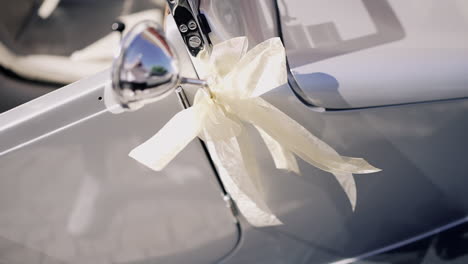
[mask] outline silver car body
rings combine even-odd
[[[214,43],[237,36],[247,35],[251,46],[276,35],[281,27],[291,70],[290,82],[265,95],[266,99],[344,155],[363,157],[384,171],[374,174],[356,176],[358,195],[356,211],[352,212],[345,195],[334,177],[300,161],[301,177],[275,169],[266,147],[259,142],[255,147],[261,166],[268,204],[284,225],[264,228],[253,228],[239,214],[240,230],[222,199],[222,190],[215,180],[216,175],[199,141],[194,141],[163,172],[152,172],[127,156],[128,152],[162,127],[180,108],[175,94],[135,112],[116,115],[109,112],[102,101],[104,87],[110,83],[109,71],[103,72],[50,93],[0,115],[0,261],[28,263],[208,263],[223,261],[229,263],[349,263],[399,246],[467,220],[468,200],[466,189],[468,165],[468,79],[468,9],[465,1],[342,0],[326,1],[278,1],[280,20],[276,17],[276,4],[272,1],[239,1],[201,0],[200,11],[205,14],[212,29],[210,37]],[[166,22],[167,36],[175,46],[185,75],[192,77],[196,75],[174,21],[169,16]],[[185,87],[190,101],[193,97],[194,88]]]

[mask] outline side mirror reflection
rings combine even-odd
[[[123,107],[132,110],[132,103],[144,104],[148,102],[157,100],[167,95],[181,83],[192,83],[203,85],[203,81],[180,78],[177,56],[171,46],[167,41],[161,28],[158,24],[150,21],[143,21],[133,27],[126,35],[122,41],[119,54],[115,59],[112,66],[112,86],[115,96]]]

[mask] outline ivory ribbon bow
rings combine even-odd
[[[197,59],[197,69],[209,84],[210,94],[201,88],[197,91],[193,106],[178,113],[154,136],[130,152],[131,157],[156,171],[162,170],[181,150],[197,136],[206,141],[214,156],[223,181],[240,210],[251,224],[257,226],[276,225],[281,223],[264,202],[264,191],[255,156],[244,124],[252,124],[259,132],[271,154],[276,168],[300,173],[294,154],[316,167],[333,174],[344,189],[354,210],[356,199],[356,187],[352,174],[374,173],[380,170],[367,163],[364,159],[340,156],[334,149],[313,135],[301,125],[263,99],[259,95],[286,83],[287,77],[284,48],[279,38],[272,38],[259,44],[247,52],[247,40],[244,36],[225,41],[214,46],[211,55],[202,52]]]

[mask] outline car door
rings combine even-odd
[[[257,158],[260,162],[268,205],[284,224],[279,226],[264,228],[269,233],[294,240],[305,248],[296,259],[301,259],[302,263],[322,263],[374,254],[380,250],[392,248],[399,243],[406,243],[436,229],[466,219],[468,207],[467,193],[464,187],[467,183],[468,129],[468,34],[468,10],[465,1],[352,0],[316,1],[301,0],[287,1],[211,1],[201,1],[201,7],[212,27],[211,39],[221,40],[244,35],[248,36],[251,47],[265,39],[281,35],[286,48],[290,70],[288,84],[278,87],[263,97],[334,148],[342,155],[362,157],[383,170],[379,173],[355,176],[357,187],[357,205],[354,213],[344,193],[332,175],[300,161],[301,176],[275,169],[270,155],[258,134],[251,130]]]
[[[210,263],[217,262],[231,251],[238,243],[239,233],[230,210],[225,205],[220,187],[200,142],[194,141],[163,172],[154,172],[129,157],[129,151],[143,142],[159,130],[181,107],[175,94],[140,110],[129,113],[113,114],[103,101],[105,87],[110,85],[110,71],[105,71],[94,76],[69,85],[15,108],[0,115],[0,263]]]

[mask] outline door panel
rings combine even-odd
[[[159,102],[146,106],[138,111],[116,115],[108,112],[102,100],[104,86],[109,84],[109,72],[107,71],[90,78],[67,86],[0,115],[0,262],[5,263],[207,263],[214,262],[232,250],[238,239],[237,229],[233,222],[231,213],[225,206],[212,169],[199,142],[193,141],[164,171],[154,172],[128,157],[128,152],[158,131],[180,108],[177,98],[174,94]]]
[[[466,70],[468,39],[464,33],[468,27],[466,14],[461,11],[462,1],[421,1],[411,2],[395,0],[381,1],[355,1],[336,10],[342,1],[305,1],[279,1],[284,21],[302,23],[296,14],[284,13],[284,5],[293,6],[313,19],[311,5],[316,3],[321,9],[313,11],[335,12],[335,16],[329,18],[322,14],[319,26],[309,29],[317,34],[325,33],[319,45],[332,47],[336,40],[350,40],[348,50],[340,50],[332,56],[314,61],[316,47],[301,48],[304,64],[299,63],[288,43],[292,38],[285,39],[288,56],[296,78],[308,95],[322,106],[343,109],[339,111],[318,112],[302,103],[288,85],[278,87],[263,97],[345,156],[363,157],[384,171],[367,175],[355,175],[357,187],[357,208],[353,212],[345,194],[333,176],[299,160],[301,176],[276,169],[269,153],[255,129],[251,128],[252,141],[261,167],[262,182],[267,198],[267,204],[284,224],[279,226],[255,229],[277,242],[277,253],[286,259],[297,259],[296,263],[327,263],[371,252],[417,236],[466,217],[468,213],[468,198],[464,187],[468,182],[466,175],[468,164],[464,161],[468,155],[468,100],[462,98],[468,96]],[[212,39],[222,40],[246,34],[252,46],[262,40],[275,36],[274,31],[265,31],[263,21],[275,21],[274,7],[263,8],[254,19],[247,10],[256,10],[270,1],[244,1],[238,0],[237,21],[252,21],[245,26],[222,24],[226,29],[220,35],[214,30]],[[209,21],[223,16],[224,9],[215,7],[220,1],[211,0],[206,14]],[[346,24],[350,17],[356,14],[364,15],[356,21],[361,27]],[[327,23],[338,19],[344,33]],[[293,242],[300,245],[297,251],[284,250]],[[388,13],[375,13],[376,6],[383,8]],[[282,34],[288,35],[286,26]],[[306,89],[306,84],[315,89]]]
[[[397,104],[455,98],[468,97],[468,76],[466,72],[468,64],[468,5],[466,1],[453,0],[445,1],[430,0],[426,1],[384,0],[380,1],[366,0],[320,0],[314,1],[300,0],[278,1],[281,13],[281,23],[289,62],[293,73],[300,87],[308,98],[316,105],[328,108],[350,108]]]
[[[269,199],[268,203],[284,225],[270,229],[274,232],[286,233],[318,248],[333,252],[337,258],[351,257],[384,247],[429,231],[454,221],[464,218],[468,215],[468,197],[464,187],[468,182],[466,175],[468,166],[464,160],[468,153],[468,143],[465,136],[468,131],[468,100],[413,104],[404,106],[318,113],[304,106],[287,87],[281,87],[264,97],[316,135],[331,145],[342,155],[362,157],[384,171],[378,173],[354,176],[357,184],[357,204],[355,212],[351,211],[350,205],[339,184],[330,173],[323,172],[300,160],[301,176],[275,169],[271,157],[263,144],[256,143],[257,157],[261,162],[263,182],[266,187]],[[252,130],[253,142],[262,142]]]
[[[366,0],[335,0],[331,1],[323,0],[312,1],[304,0],[277,0],[280,16],[281,27],[289,63],[294,77],[307,101],[319,106],[331,109],[347,109],[459,98],[468,98],[468,76],[466,72],[468,65],[468,5],[464,0],[439,1],[435,0],[426,1],[384,0],[380,1]],[[240,0],[234,2],[215,0],[206,0],[201,2],[201,10],[206,14],[213,31],[210,36],[214,43],[237,36],[247,36],[251,46],[264,40],[278,35],[275,0],[252,1]]]

